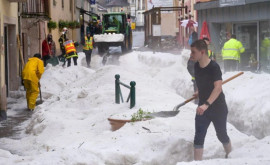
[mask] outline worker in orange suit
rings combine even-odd
[[[38,96],[39,92],[39,80],[40,80],[42,75],[44,72],[44,64],[42,60],[41,59],[41,55],[38,53],[31,58],[30,57],[24,68],[22,74],[23,83],[26,90],[26,94],[28,110],[30,111],[34,111],[36,104],[36,100]]]

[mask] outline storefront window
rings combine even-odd
[[[257,39],[258,41],[257,34],[257,23],[255,22],[253,23],[243,23],[235,24],[234,27],[234,32],[236,35],[237,40],[239,40],[242,44],[245,49],[245,52],[240,54],[240,69],[243,70],[256,71],[258,68],[258,63],[257,59],[259,58],[259,55],[257,51]]]
[[[270,72],[270,21],[262,21],[264,22],[260,22],[260,30],[259,34],[260,38],[260,62],[261,70],[266,72]]]

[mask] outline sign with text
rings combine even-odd
[[[153,36],[161,36],[161,25],[153,25]]]
[[[173,7],[173,0],[147,0],[147,6],[148,10],[152,9],[154,7]]]
[[[219,3],[220,7],[233,6],[241,5],[245,5],[246,4],[246,0],[219,0]]]

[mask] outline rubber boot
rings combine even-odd
[[[194,149],[194,160],[197,161],[201,161],[202,160],[203,152],[203,148],[197,148],[199,149]]]
[[[223,145],[225,152],[226,153],[225,158],[227,159],[229,154],[232,150],[231,141],[225,145]]]

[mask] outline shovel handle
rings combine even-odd
[[[222,84],[224,84],[236,78],[244,73],[245,72],[239,72],[239,73],[223,81]],[[195,99],[196,98],[198,97],[196,96],[194,96],[190,98],[185,101],[184,104],[185,104]]]

